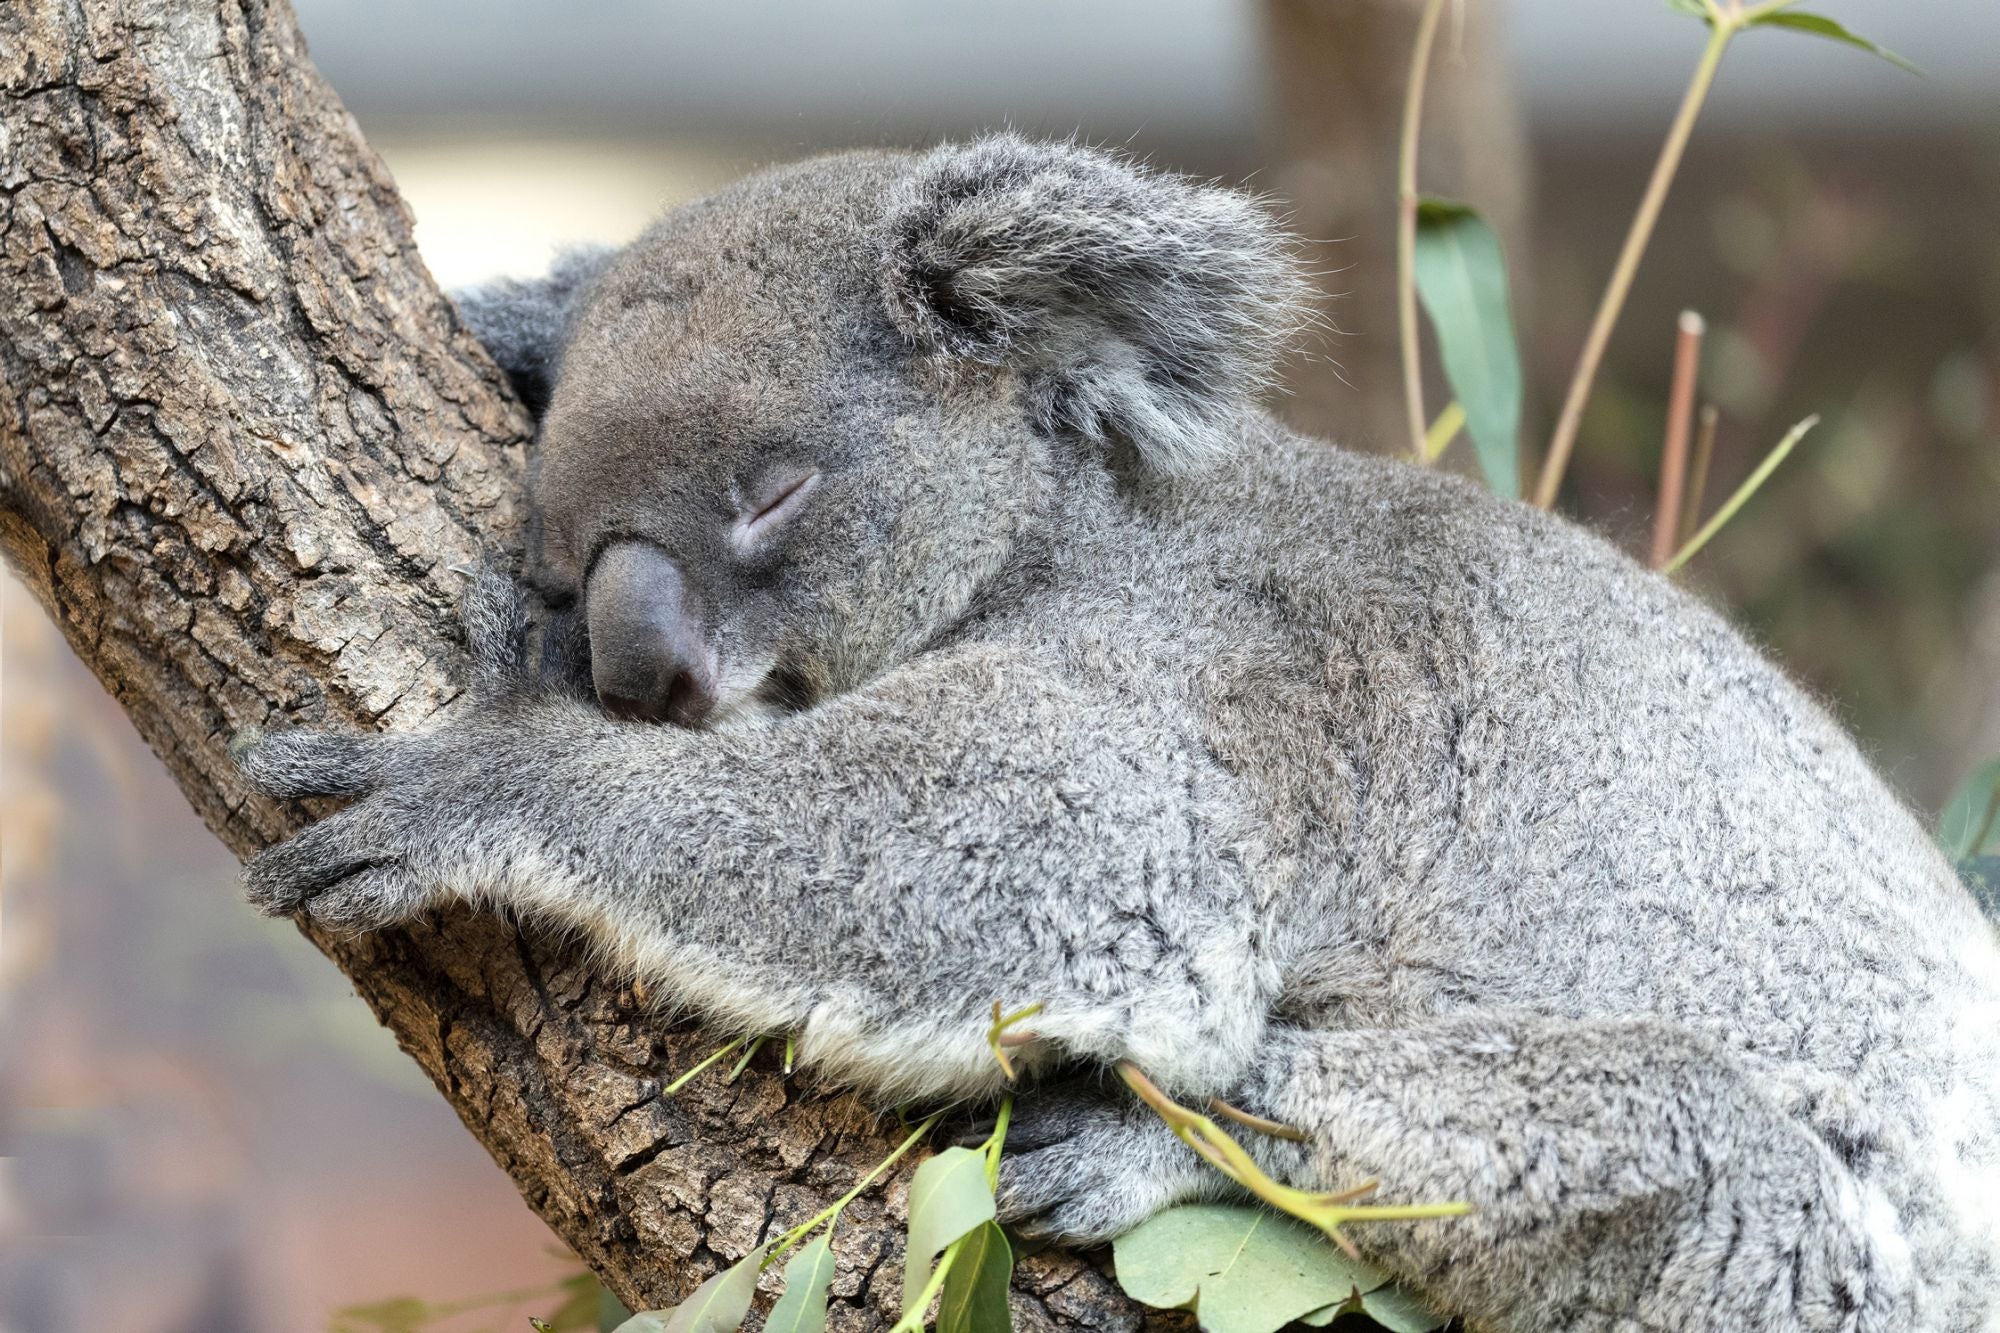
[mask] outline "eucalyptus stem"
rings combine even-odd
[[[1222,1174],[1271,1207],[1313,1225],[1352,1258],[1360,1259],[1355,1245],[1339,1228],[1352,1222],[1429,1220],[1462,1215],[1472,1211],[1467,1203],[1396,1205],[1357,1205],[1352,1201],[1374,1190],[1375,1182],[1347,1191],[1315,1193],[1285,1185],[1269,1176],[1239,1143],[1208,1118],[1172,1100],[1132,1063],[1124,1060],[1116,1067],[1122,1079],[1169,1127],[1179,1139]]]
[[[1700,511],[1704,503],[1707,483],[1719,429],[1720,411],[1711,403],[1702,409],[1693,462],[1678,540],[1683,544],[1692,536],[1700,520]]]
[[[1417,186],[1417,163],[1421,118],[1435,42],[1445,0],[1429,0],[1420,20],[1406,91],[1399,160],[1398,287],[1399,323],[1406,409],[1415,461],[1427,465],[1431,458],[1423,399],[1421,352],[1415,276],[1415,248],[1420,199]]]
[[[1664,565],[1682,541],[1682,517],[1689,479],[1689,452],[1693,433],[1700,354],[1706,325],[1699,313],[1689,310],[1680,315],[1669,401],[1669,412],[1656,501],[1654,531],[1649,563],[1656,569]]]
[[[1711,35],[1667,137],[1586,340],[1544,463],[1534,498],[1535,505],[1546,510],[1554,505],[1602,361],[1702,108],[1709,93],[1728,43],[1753,19],[1785,5],[1785,0],[1746,11],[1735,10],[1725,13],[1711,6]]]
[[[1795,425],[1721,508],[1680,550],[1663,568],[1662,572],[1670,575],[1678,571],[1716,535],[1757,491],[1803,438],[1819,424],[1820,418],[1814,415]]]
[[[746,1035],[730,1042],[718,1049],[668,1084],[662,1090],[662,1095],[673,1095],[682,1089],[686,1084],[703,1071],[742,1045],[750,1038]]]
[[[986,1159],[985,1173],[989,1190],[997,1189],[1000,1163],[1013,1107],[1013,1098],[1010,1094],[1003,1097],[996,1116],[995,1126],[984,1148]]]
[[[967,1236],[961,1236],[946,1247],[929,1279],[913,1305],[901,1315],[888,1333],[922,1333],[926,1313],[946,1279]]]
[[[1440,414],[1427,430],[1425,444],[1425,460],[1432,463],[1443,454],[1465,426],[1466,418],[1462,404],[1456,398]]]
[[[751,1043],[733,1068],[726,1081],[733,1084],[747,1067],[765,1041],[767,1037],[760,1035]]]
[[[823,1223],[836,1218],[849,1204],[878,1179],[938,1122],[941,1116],[934,1114],[916,1127],[903,1142],[862,1178],[859,1182],[832,1204],[805,1222],[785,1233],[773,1247],[763,1262],[766,1267]]]

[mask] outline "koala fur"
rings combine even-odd
[[[2000,1328],[2000,954],[1994,932],[1917,822],[1829,716],[1700,601],[1575,526],[1449,477],[1296,437],[1255,406],[1274,356],[1300,324],[1303,288],[1281,232],[1245,199],[1079,147],[998,137],[921,154],[846,154],[773,170],[669,215],[632,245],[460,298],[465,315],[517,381],[544,394],[534,580],[565,612],[546,673],[525,660],[525,614],[507,587],[480,582],[467,604],[478,675],[438,726],[412,734],[272,733],[244,746],[244,768],[268,793],[358,798],[247,869],[254,902],[362,930],[465,899],[587,934],[607,958],[728,1031],[795,1031],[802,1057],[891,1098],[991,1096],[1001,1083],[984,1038],[992,1006],[1038,1003],[1030,1071],[1133,1061],[1184,1100],[1214,1096],[1309,1132],[1305,1144],[1252,1136],[1267,1170],[1314,1190],[1380,1179],[1382,1201],[1469,1201],[1470,1217],[1354,1228],[1362,1252],[1437,1304],[1491,1330],[1959,1330]],[[1093,1241],[1217,1188],[1219,1178],[1104,1079],[1027,1090],[1003,1172],[1002,1210],[1026,1230]],[[614,552],[639,552],[664,573],[613,593],[667,598],[709,692],[699,728],[621,720],[583,689]]]

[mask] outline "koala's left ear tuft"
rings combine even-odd
[[[1027,375],[1038,425],[1099,440],[1122,435],[1153,465],[1170,471],[1192,471],[1222,456],[1240,436],[1243,419],[1272,380],[1276,361],[1308,322],[1310,290],[1286,234],[1253,201],[1238,193],[1143,169],[1118,156],[1070,144],[1039,144],[1006,135],[939,148],[919,159],[890,209],[882,281],[890,315],[910,338],[938,352],[1017,368]]]
[[[529,279],[501,279],[452,293],[461,317],[507,375],[530,412],[539,420],[546,407],[559,369],[562,350],[567,339],[569,321],[578,300],[617,254],[606,246],[580,246],[560,253],[545,276]]]

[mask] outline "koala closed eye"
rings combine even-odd
[[[820,475],[816,470],[802,473],[787,472],[765,483],[757,494],[762,498],[754,501],[750,512],[739,515],[731,528],[731,543],[738,551],[745,553],[753,550],[782,524],[797,513],[818,484]]]

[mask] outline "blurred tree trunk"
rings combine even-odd
[[[326,721],[407,728],[451,698],[461,658],[452,623],[461,564],[517,540],[529,422],[420,263],[395,186],[310,63],[285,0],[11,0],[0,12],[0,548],[230,848],[245,855],[298,829],[309,815],[247,794],[225,754],[243,726]],[[666,1100],[661,1083],[713,1044],[696,1033],[664,1029],[632,994],[604,983],[572,951],[522,935],[494,916],[445,913],[429,924],[354,939],[312,934],[546,1220],[629,1305],[672,1304],[704,1276],[829,1201],[896,1141],[858,1101],[777,1077],[767,1058],[732,1085],[719,1069]],[[835,1329],[886,1327],[897,1299],[903,1177],[856,1203],[837,1243]],[[1048,1253],[1022,1263],[1016,1309],[1026,1328],[1137,1328],[1142,1321],[1098,1270],[1073,1257]]]
[[[1274,187],[1295,209],[1293,227],[1312,240],[1328,315],[1339,331],[1288,369],[1292,397],[1280,408],[1294,425],[1353,447],[1402,452],[1409,444],[1402,400],[1395,289],[1398,156],[1403,98],[1424,0],[1265,0],[1263,12],[1274,90],[1270,136]],[[1508,251],[1517,316],[1530,283],[1526,273],[1529,177],[1524,127],[1501,44],[1498,0],[1455,0],[1444,17],[1423,120],[1418,188],[1473,204],[1492,222]],[[1433,415],[1447,402],[1441,387],[1429,396]],[[1435,357],[1426,338],[1426,356],[1435,371]]]

